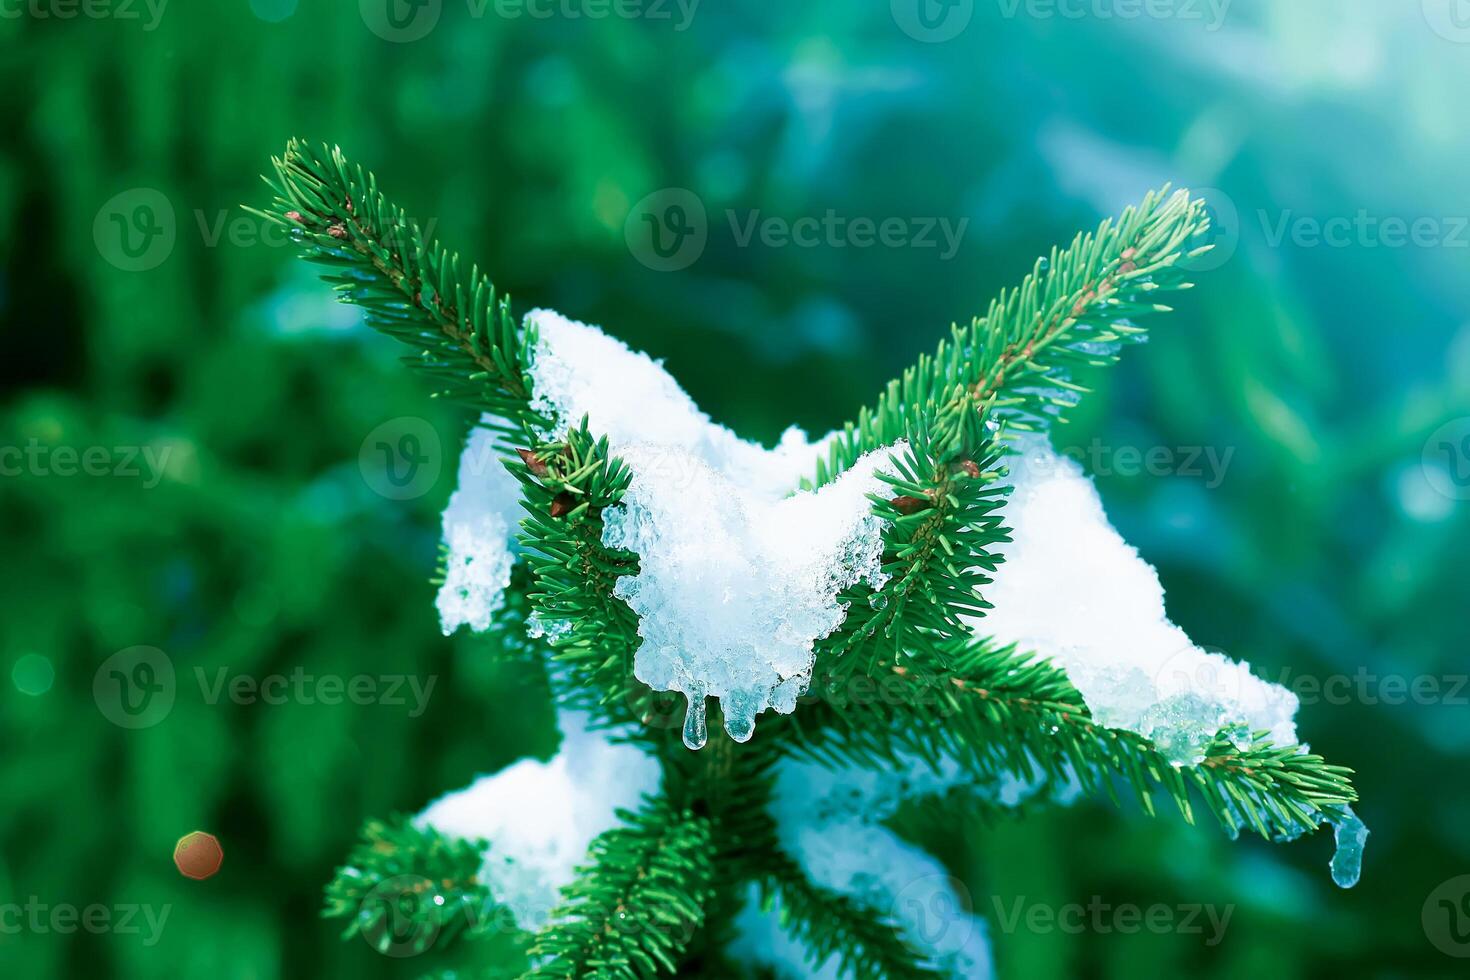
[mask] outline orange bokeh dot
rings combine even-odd
[[[215,874],[220,868],[223,858],[223,850],[218,840],[211,834],[195,831],[179,839],[174,852],[174,861],[179,870],[184,876],[197,880],[204,880]]]

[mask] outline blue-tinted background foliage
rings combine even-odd
[[[951,828],[941,852],[989,918],[1001,977],[1461,976],[1470,916],[1424,908],[1436,886],[1470,870],[1470,712],[1465,649],[1470,390],[1470,19],[1459,0],[1160,0],[965,0],[952,6],[825,1],[631,6],[643,16],[596,18],[577,0],[535,7],[429,0],[393,29],[382,1],[236,0],[74,7],[62,0],[29,0],[0,9],[0,446],[11,448],[0,484],[0,903],[170,909],[160,940],[112,931],[0,930],[6,976],[163,978],[412,977],[433,964],[385,959],[318,918],[321,890],[367,816],[410,810],[522,755],[551,750],[550,713],[534,677],[500,663],[485,642],[439,636],[429,580],[464,413],[428,399],[388,341],[371,335],[237,205],[264,199],[256,176],[291,135],[340,143],[409,212],[482,266],[526,308],[550,305],[659,355],[705,408],[746,435],[771,439],[790,421],[824,432],[1051,246],[1167,181],[1206,189],[1225,231],[1219,260],[1057,438],[1095,470],[1114,521],[1159,569],[1181,626],[1304,693],[1300,728],[1315,750],[1356,769],[1371,837],[1361,885],[1344,893],[1329,882],[1327,834],[1279,847],[1089,803],[1016,821]],[[1195,934],[1003,931],[995,905],[1089,902],[1233,906],[1222,943]],[[387,705],[210,702],[196,677],[292,675],[402,674],[438,679],[426,712]],[[93,697],[94,673],[111,654],[140,644],[164,650],[179,679],[174,708],[158,725],[132,731],[109,722]],[[439,475],[406,501],[378,495],[358,459],[369,432],[403,416],[429,420],[443,444]],[[690,190],[706,211],[703,252],[676,271],[652,269],[625,233],[634,205],[665,187]],[[842,232],[785,245],[742,235],[749,222],[827,216],[935,221],[963,230],[956,245],[860,245]],[[194,829],[217,834],[227,855],[218,876],[195,883],[174,870],[174,841]],[[133,256],[118,237],[143,201],[160,222],[131,226],[150,250]],[[88,476],[66,455],[99,448]]]

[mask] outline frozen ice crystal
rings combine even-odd
[[[1330,865],[1331,874],[1336,885],[1343,888],[1353,888],[1360,878],[1364,846],[1369,833],[1367,828],[1350,807],[1344,806],[1342,816],[1333,821],[1334,836],[1336,845]]]

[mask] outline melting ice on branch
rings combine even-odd
[[[538,406],[562,431],[586,417],[630,469],[632,479],[621,506],[605,511],[604,544],[638,554],[640,573],[620,579],[615,591],[641,617],[634,675],[655,690],[682,692],[690,702],[684,740],[696,749],[705,742],[705,697],[720,699],[727,732],[738,741],[748,740],[761,711],[791,712],[812,676],[814,642],[838,629],[846,613],[838,594],[860,581],[881,587],[881,525],[866,495],[883,490],[875,471],[888,460],[889,450],[868,454],[835,482],[815,492],[789,493],[813,469],[820,447],[792,428],[772,450],[741,439],[703,414],[661,365],[596,329],[547,311],[533,311],[526,319],[539,333],[531,370]]]

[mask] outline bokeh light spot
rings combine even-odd
[[[44,656],[29,652],[18,659],[12,667],[12,680],[16,688],[22,693],[32,696],[40,696],[46,694],[52,688],[55,677],[55,670],[50,660]]]

